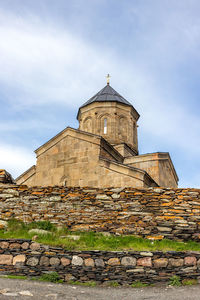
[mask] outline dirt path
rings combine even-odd
[[[64,284],[55,284],[43,282],[24,280],[16,280],[0,278],[0,299],[5,300],[19,299],[28,300],[26,299],[35,300],[98,300],[133,300],[166,300],[170,299],[175,300],[195,300],[200,299],[200,285],[195,286],[175,287],[168,287],[164,286],[160,287],[130,288],[121,287],[117,288],[95,287],[90,287],[76,286]]]

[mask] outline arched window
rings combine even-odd
[[[107,134],[107,118],[104,118],[104,134]]]
[[[87,117],[83,122],[83,130],[87,132],[92,132],[92,118],[91,117]]]

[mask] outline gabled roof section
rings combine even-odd
[[[93,141],[94,143],[94,139],[99,140],[98,144],[102,138],[101,136],[91,133],[84,131],[83,131],[69,127],[66,127],[66,128],[53,137],[49,140],[34,151],[36,153],[37,157],[59,142],[61,140],[67,136],[67,135],[82,134],[85,136],[90,137]]]
[[[131,103],[129,102],[116,91],[109,85],[111,84],[108,84],[96,94],[92,97],[80,107],[78,112],[77,117],[78,119],[79,112],[81,108],[86,106],[92,103],[97,102],[116,102],[133,107]]]
[[[77,129],[71,128],[72,127],[67,127],[62,131],[60,132],[55,136],[41,146],[35,150],[37,157],[41,155],[41,154],[49,149],[59,142],[64,138],[67,136],[69,136],[85,140],[94,144],[98,145],[106,150],[110,151],[111,155],[115,158],[113,159],[121,161],[124,159],[121,155],[109,142],[105,140],[102,136],[91,133]]]

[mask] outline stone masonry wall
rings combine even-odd
[[[142,189],[124,188],[98,190],[89,188],[45,187],[46,188],[38,187],[29,188],[26,186],[18,185],[0,184],[0,220],[7,220],[13,217],[27,222],[43,220],[48,220],[58,225],[65,225],[71,230],[81,230],[106,231],[118,234],[134,234],[153,239],[160,239],[164,238],[187,240],[200,240],[200,190],[196,189],[166,189],[156,188]]]
[[[14,181],[10,173],[9,173],[5,170],[4,169],[0,169],[0,183],[14,183]]]
[[[45,273],[52,272],[57,272],[63,280],[67,282],[71,280],[75,281],[77,280],[82,282],[89,281],[95,281],[101,283],[108,281],[115,281],[121,284],[130,284],[137,280],[144,282],[151,283],[159,281],[166,281],[174,275],[178,275],[181,279],[192,278],[199,279],[200,273],[200,252],[175,252],[173,251],[164,253],[162,252],[128,252],[94,251],[68,251],[61,248],[47,246],[36,243],[29,240],[4,240],[0,239],[0,274],[10,274],[31,276],[39,276]]]

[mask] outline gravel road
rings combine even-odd
[[[55,284],[43,282],[24,280],[0,278],[0,299],[5,300],[19,299],[28,300],[77,300],[133,300],[131,299],[140,300],[170,300],[168,299],[177,300],[200,300],[200,285],[180,287],[170,287],[166,286],[138,288],[122,287],[117,288],[99,287],[90,287],[76,286],[64,284]]]

